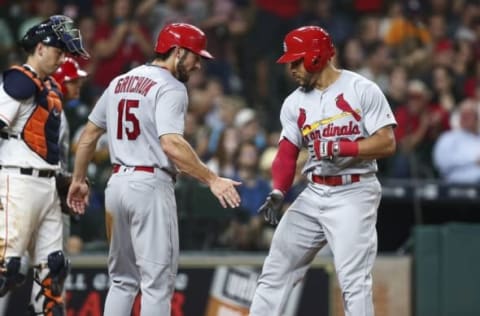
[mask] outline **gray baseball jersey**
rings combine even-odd
[[[106,214],[107,230],[110,235],[109,272],[112,282],[105,304],[104,315],[130,315],[130,310],[139,289],[142,293],[142,315],[170,315],[170,299],[173,293],[179,251],[177,218],[173,179],[161,169],[167,168],[175,172],[175,167],[162,150],[159,141],[160,136],[171,133],[183,134],[185,113],[187,109],[188,99],[186,87],[174,78],[170,72],[160,67],[152,65],[142,65],[114,79],[98,101],[89,118],[96,125],[107,130],[111,162],[116,166],[106,188]]]
[[[310,181],[307,187],[292,204],[283,216],[274,234],[269,254],[266,258],[250,310],[250,316],[281,316],[290,291],[304,276],[311,262],[319,250],[328,242],[333,253],[336,272],[343,293],[345,316],[373,316],[371,271],[377,251],[377,239],[375,227],[378,207],[381,195],[381,187],[375,175],[377,169],[376,160],[364,160],[352,157],[339,157],[320,161],[310,158],[302,171],[312,180],[312,175],[327,176],[337,176],[342,182],[334,185],[320,184]],[[350,71],[342,70],[339,78],[323,91],[315,89],[306,93],[299,88],[286,98],[281,111],[282,138],[286,138],[298,147],[307,146],[316,139],[329,140],[359,140],[370,136],[383,127],[397,124],[385,97],[377,85],[363,77]]]
[[[281,135],[289,140],[299,148],[306,146],[315,139],[330,140],[346,139],[353,141],[368,137],[381,128],[388,125],[396,125],[395,119],[387,100],[377,85],[371,81],[351,71],[343,70],[338,80],[326,89],[322,91],[315,89],[308,94],[297,88],[285,101],[282,107],[280,118],[283,129]],[[339,157],[333,160],[315,160],[310,157],[303,169],[304,173],[312,172],[313,174],[324,175],[361,174],[377,172],[377,165],[375,160],[365,160],[349,157]]]
[[[89,118],[94,124],[109,131],[108,136],[109,150],[112,163],[128,166],[147,166],[175,168],[173,164],[167,157],[159,145],[159,137],[165,134],[172,133],[183,134],[185,115],[188,103],[188,98],[186,87],[172,76],[170,72],[160,67],[146,64],[133,69],[129,72],[114,79],[98,101]]]

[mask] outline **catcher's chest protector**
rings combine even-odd
[[[35,83],[37,90],[34,99],[36,107],[26,123],[22,132],[22,138],[29,148],[40,156],[46,161],[51,164],[57,164],[60,158],[59,151],[59,145],[58,143],[60,130],[61,114],[63,108],[61,99],[62,95],[58,84],[53,78],[49,77],[43,82],[32,72],[28,68],[17,66],[13,66],[12,68],[20,71],[27,75]]]

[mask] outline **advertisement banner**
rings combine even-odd
[[[172,311],[171,316],[247,316],[249,307],[251,303],[260,271],[260,266],[214,266],[212,267],[198,267],[180,268],[176,279],[175,292],[172,301]],[[73,267],[65,283],[66,290],[67,316],[103,316],[103,308],[109,285],[109,278],[105,268],[89,267]],[[330,273],[322,268],[312,267],[302,282],[295,287],[288,299],[284,316],[330,316]],[[24,315],[29,301],[32,279],[31,274],[24,285],[0,300],[0,316]],[[131,316],[140,316],[140,295],[136,297]]]
[[[207,310],[205,316],[217,316],[221,315],[230,316],[248,316],[249,307],[252,301],[256,286],[256,282],[261,271],[257,268],[249,267],[225,266],[221,266],[216,268],[212,286],[210,290],[210,295]],[[300,282],[294,289],[289,297],[283,316],[296,316],[297,304],[300,298],[301,291],[304,283]]]

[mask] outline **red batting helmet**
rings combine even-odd
[[[81,69],[78,63],[74,59],[70,57],[66,57],[64,62],[60,65],[54,74],[52,75],[57,82],[61,85],[62,89],[62,93],[66,94],[66,88],[64,83],[74,80],[78,78],[82,78],[87,76],[87,72]]]
[[[277,63],[289,63],[302,58],[304,59],[304,67],[309,72],[316,72],[322,70],[325,66],[330,58],[335,55],[335,50],[330,36],[323,28],[316,26],[305,26],[296,29],[290,32],[285,36],[284,43],[284,53],[277,61]]]
[[[192,25],[184,23],[173,23],[164,27],[160,32],[158,36],[155,51],[159,53],[164,53],[174,47],[180,47],[185,48],[205,58],[212,59],[213,57],[206,49],[207,40],[203,31]]]

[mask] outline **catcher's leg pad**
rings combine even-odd
[[[0,297],[3,297],[7,292],[20,286],[24,283],[28,272],[28,261],[20,257],[8,257],[2,264],[0,268]]]
[[[46,276],[51,278],[51,288],[52,294],[56,296],[62,294],[64,283],[67,276],[70,270],[70,260],[67,259],[62,251],[57,251],[48,255],[48,260],[47,265],[50,273]],[[45,279],[44,282],[48,282]]]
[[[70,270],[70,261],[67,259],[62,251],[57,251],[48,255],[47,264],[40,265],[35,267],[34,279],[35,283],[39,285],[40,289],[34,298],[32,309],[35,315],[55,316],[64,316],[64,303],[62,295],[65,280]],[[41,312],[37,312],[40,308]]]

